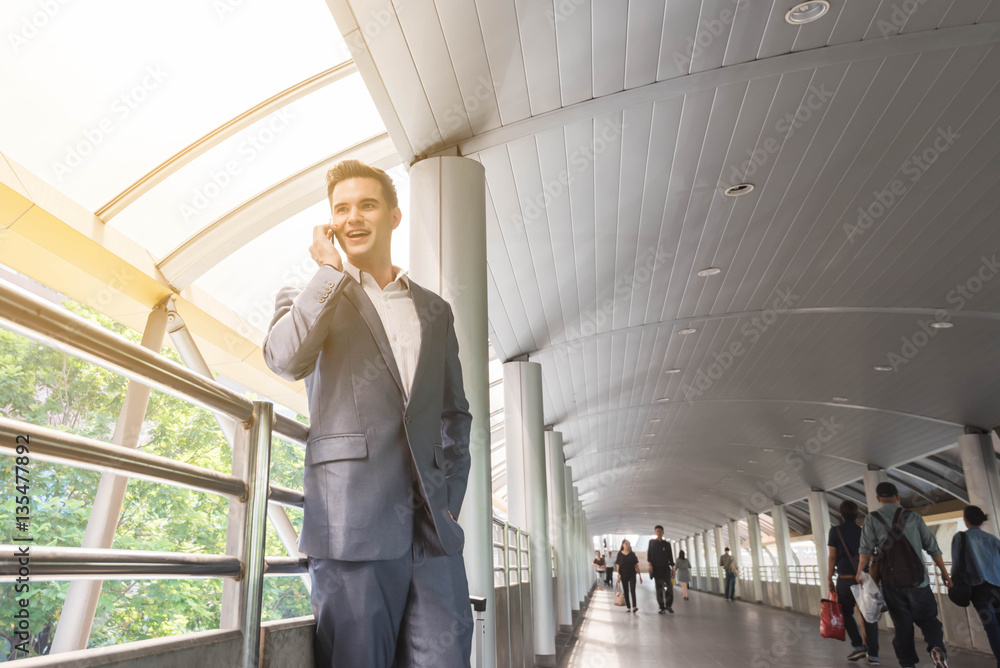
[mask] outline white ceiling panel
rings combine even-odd
[[[476,0],[481,30],[489,63],[490,71],[503,124],[509,124],[531,116],[524,61],[519,39],[518,28],[513,0]]]
[[[658,81],[675,78],[689,74],[692,62],[698,48],[695,39],[699,25],[700,7],[698,2],[672,2],[667,3],[664,15],[663,26],[659,52]]]
[[[432,111],[440,136],[434,138],[433,144],[415,137],[414,145],[424,150],[431,145],[454,142],[472,136],[472,131],[466,107],[456,74],[456,67],[452,61],[435,5],[434,0],[406,0],[397,11],[397,16],[404,35],[410,56],[417,70],[424,93]],[[449,67],[441,68],[441,63],[449,63]]]
[[[561,107],[560,83],[557,56],[555,25],[552,13],[552,7],[546,4],[530,0],[515,0],[519,36],[524,58],[525,73],[532,116]]]
[[[592,0],[593,42],[594,96],[598,97],[618,92],[624,89],[625,85],[627,26],[629,0]]]
[[[593,86],[593,53],[591,0],[582,0],[565,7],[567,11],[553,12],[557,42],[557,56],[563,107],[594,97]],[[568,12],[570,6],[574,9]]]
[[[649,0],[645,3],[628,3],[625,71],[624,88],[633,88],[656,81],[660,47],[666,0]]]
[[[474,134],[494,129],[501,125],[500,115],[494,83],[489,75],[489,65],[482,33],[478,30],[469,30],[469,26],[477,26],[478,15],[474,4],[463,0],[435,0],[437,14],[450,57],[461,92],[465,113]],[[454,113],[460,114],[462,109],[455,109]]]

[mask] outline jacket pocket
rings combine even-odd
[[[434,463],[437,468],[447,471],[448,467],[448,463],[445,456],[442,444],[432,444],[434,459]]]
[[[345,435],[334,435],[319,437],[309,442],[306,449],[305,464],[310,465],[340,460],[363,459],[368,456],[368,448],[365,434],[347,434]]]

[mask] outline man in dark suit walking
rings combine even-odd
[[[666,612],[673,614],[672,606],[673,598],[672,570],[674,566],[671,544],[663,538],[664,530],[662,526],[658,525],[654,528],[655,538],[650,540],[647,550],[647,560],[649,564],[649,571],[654,580],[660,615]]]
[[[304,472],[304,518],[299,547],[309,558],[316,631],[315,654],[317,668],[469,666],[473,625],[463,558],[464,534],[457,522],[470,473],[469,444],[472,417],[465,398],[452,310],[444,300],[414,282],[390,261],[390,236],[401,220],[395,188],[386,172],[349,159],[327,172],[327,190],[333,215],[329,224],[315,227],[310,253],[320,267],[304,288],[282,288],[277,297],[275,314],[263,346],[266,364],[284,379],[305,379],[311,417]],[[334,238],[344,251],[344,259],[335,247]]]

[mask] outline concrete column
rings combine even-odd
[[[550,536],[555,547],[557,564],[556,599],[556,621],[560,632],[572,632],[572,619],[570,575],[569,542],[568,520],[565,503],[565,475],[566,471],[563,448],[563,434],[557,431],[546,431],[545,436],[545,444],[547,460],[547,482],[550,524],[549,526]]]
[[[828,558],[827,540],[831,528],[829,508],[826,493],[820,490],[812,490],[808,497],[808,504],[814,545],[817,553],[817,561],[819,569],[819,585],[822,592],[827,578]]]
[[[473,418],[470,446],[471,468],[466,492],[458,521],[465,533],[464,559],[471,594],[487,598],[484,651],[486,668],[496,666],[495,607],[492,544],[492,490],[489,415],[485,170],[482,164],[469,158],[448,156],[424,159],[410,167],[410,274],[417,283],[437,293],[451,304],[455,320],[454,325],[459,346],[465,392]]]
[[[712,572],[713,562],[710,551],[709,542],[709,531],[706,531],[701,534],[705,569],[704,587],[705,591],[712,591],[712,585],[713,579]]]
[[[738,520],[730,520],[728,524],[729,534],[729,545],[735,563],[738,568],[742,567],[741,560],[741,546],[739,524]],[[744,592],[744,583],[741,572],[741,576],[736,583],[736,592],[738,592],[741,599],[747,598]]]
[[[589,552],[584,538],[586,518],[583,513],[583,505],[580,501],[580,491],[573,485],[573,511],[576,516],[576,551],[578,558],[577,576],[579,580],[577,587],[577,596],[579,596],[580,609],[582,610],[587,601],[587,596],[590,592],[590,565]]]
[[[704,586],[700,572],[701,567],[704,560],[702,552],[699,545],[699,535],[695,534],[690,538],[691,546],[690,559],[692,563],[694,573],[693,586],[699,589],[703,590]]]
[[[878,500],[875,490],[877,485],[881,482],[887,482],[888,478],[886,470],[870,465],[863,475],[863,480],[867,504],[869,513],[879,509],[882,505]]]
[[[758,514],[750,512],[747,516],[749,543],[749,550],[751,555],[753,576],[752,575],[753,591],[753,600],[759,603],[763,601],[763,585],[760,571],[762,563],[762,543],[759,518]]]
[[[790,537],[786,511],[782,505],[774,505],[772,509],[772,518],[774,527],[778,557],[778,565],[779,589],[781,596],[781,602],[783,607],[790,609],[792,602],[788,568],[792,560],[790,556]]]
[[[572,467],[567,464],[565,468],[565,504],[567,516],[568,546],[569,567],[568,578],[570,585],[570,599],[571,611],[578,614],[581,609],[580,605],[581,595],[579,589],[579,583],[578,572],[580,559],[577,538],[577,524],[578,518],[573,501],[573,488]]]
[[[713,531],[714,535],[716,557],[715,558],[715,565],[717,569],[717,578],[720,593],[725,593],[725,573],[719,564],[720,559],[724,553],[725,546],[722,537],[722,526],[716,526]]]
[[[530,583],[535,664],[539,666],[555,666],[555,639],[556,627],[550,553],[548,495],[546,484],[546,460],[544,423],[542,407],[542,380],[541,365],[534,362],[513,361],[503,364],[503,377],[508,499],[508,512],[511,522],[530,534],[529,560],[532,577]]]
[[[981,528],[998,536],[998,517],[1000,517],[1000,478],[993,440],[997,437],[993,434],[963,434],[958,437],[959,453],[961,458],[970,504],[978,506],[991,518]]]
[[[103,582],[102,580],[77,580],[70,582],[61,615],[50,650],[52,654],[85,649],[89,640]],[[104,472],[101,477],[81,544],[82,548],[111,548],[118,523],[129,478],[114,473]],[[151,388],[131,379],[128,384],[111,443],[134,449],[138,443],[149,399]],[[161,306],[153,309],[147,319],[141,341],[143,347],[158,352],[162,346],[167,324],[167,310]]]

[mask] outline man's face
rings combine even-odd
[[[664,531],[660,528],[655,528],[654,531],[655,535],[658,540],[661,540],[663,536]]]
[[[375,178],[360,177],[345,180],[337,184],[330,196],[332,220],[337,240],[353,265],[368,264],[375,262],[387,262],[390,258],[391,234],[401,220],[400,208],[389,209],[384,196],[381,183]]]

